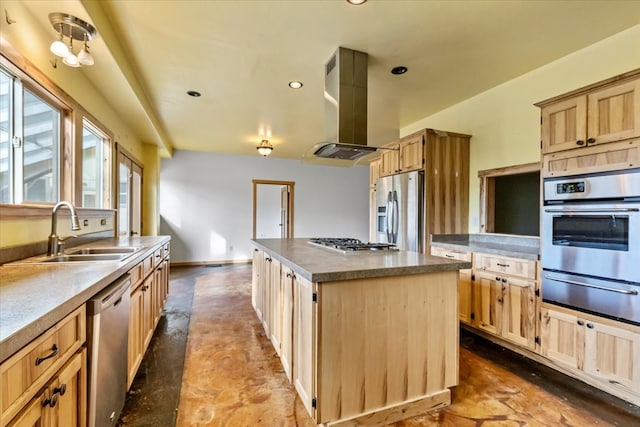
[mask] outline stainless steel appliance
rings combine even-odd
[[[424,174],[421,170],[380,178],[376,184],[376,211],[377,219],[376,230],[377,242],[393,244],[403,250],[418,252],[423,252],[426,244],[426,237],[424,231]]]
[[[397,248],[392,244],[364,242],[354,238],[312,238],[307,241],[311,244],[328,248],[344,253],[368,251],[388,251],[397,250]]]
[[[126,394],[127,370],[127,358],[131,277],[127,274],[88,301],[88,327],[87,331],[89,336],[89,384],[88,427],[115,426],[124,405]]]
[[[542,244],[541,259],[543,270],[542,286],[543,300],[640,325],[640,169],[633,170],[558,178],[548,178],[543,181],[544,205],[542,215]]]

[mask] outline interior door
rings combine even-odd
[[[281,186],[281,201],[280,206],[281,218],[280,222],[281,238],[288,238],[289,222],[289,214],[288,210],[289,206],[289,195],[288,186]]]
[[[142,229],[142,217],[141,213],[142,199],[142,178],[143,170],[142,165],[129,156],[119,148],[118,153],[117,184],[118,183],[117,203],[118,209],[118,236],[123,237],[137,235],[141,235]]]

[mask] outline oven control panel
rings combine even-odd
[[[556,194],[584,193],[586,187],[584,181],[580,181],[578,182],[568,182],[560,183],[556,184]]]

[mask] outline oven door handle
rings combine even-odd
[[[548,213],[601,213],[622,212],[636,212],[640,211],[640,208],[604,208],[602,209],[545,209],[544,211]]]
[[[603,290],[608,291],[624,294],[631,295],[638,295],[638,290],[633,290],[619,289],[602,286],[584,283],[565,279],[550,275],[546,274],[545,273],[544,278],[552,280],[563,283],[581,286]]]

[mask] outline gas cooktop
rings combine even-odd
[[[365,251],[391,251],[398,250],[395,245],[383,243],[370,243],[372,242],[365,243],[357,239],[351,238],[310,238],[308,243],[344,252]]]

